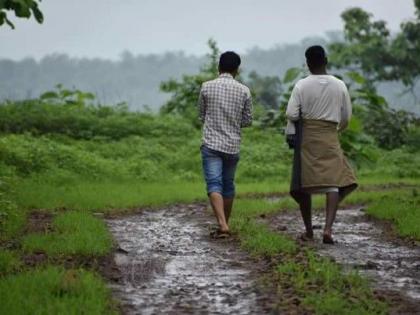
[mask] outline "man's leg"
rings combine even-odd
[[[226,222],[224,211],[224,203],[222,195],[223,190],[222,173],[223,163],[222,158],[218,152],[207,148],[203,146],[201,150],[202,156],[203,168],[204,176],[206,181],[207,187],[207,191],[210,202],[221,231],[228,231],[229,228]]]
[[[225,219],[224,204],[224,200],[221,194],[217,192],[210,192],[209,197],[213,211],[215,215],[220,228],[221,233],[222,232],[227,232],[230,230],[229,229],[226,218]]]
[[[326,219],[324,231],[324,235],[326,235],[331,238],[332,232],[332,228],[336,215],[338,207],[339,197],[339,193],[337,192],[327,192],[326,195]]]
[[[225,154],[223,161],[223,169],[222,173],[223,183],[223,190],[224,212],[227,224],[228,223],[231,213],[234,200],[235,192],[235,185],[234,180],[237,166],[239,159],[239,154]]]
[[[224,212],[227,225],[228,224],[230,216],[232,209],[234,198],[225,198],[224,196],[223,200],[224,204]]]
[[[311,195],[306,193],[302,194],[301,200],[299,204],[300,206],[301,215],[305,226],[305,230],[306,230],[305,236],[309,238],[313,238],[312,216],[311,213]]]

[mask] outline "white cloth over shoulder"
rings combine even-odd
[[[351,117],[352,111],[351,101],[348,90],[344,82],[331,75],[311,75],[298,81],[294,87],[287,107],[286,114],[288,121],[286,129],[286,134],[295,134],[294,121],[299,120],[299,109],[301,109],[303,119],[323,120],[328,121],[337,122],[340,131],[346,128]]]

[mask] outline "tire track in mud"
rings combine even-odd
[[[214,218],[206,211],[207,205],[191,205],[189,206],[173,206],[158,210],[143,211],[143,213],[115,219],[108,219],[107,223],[120,248],[127,252],[118,251],[114,258],[122,274],[122,281],[112,284],[114,293],[121,303],[125,313],[130,314],[266,314],[270,313],[273,298],[264,293],[257,281],[260,275],[259,268],[239,247],[235,240],[214,240],[209,237],[209,227],[214,224]]]
[[[334,225],[334,238],[337,244],[331,245],[324,245],[321,241],[324,218],[323,213],[315,213],[313,217],[313,226],[321,231],[315,233],[315,241],[306,243],[315,249],[320,255],[329,257],[347,269],[357,268],[362,275],[366,276],[373,281],[373,286],[379,291],[393,292],[403,298],[406,303],[410,305],[410,310],[414,307],[420,314],[420,247],[416,243],[410,244],[390,235],[389,226],[371,218],[359,209],[338,210],[336,221]],[[273,230],[288,234],[294,238],[303,231],[303,223],[298,210],[281,213],[261,220],[270,226]]]

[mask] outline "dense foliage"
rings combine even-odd
[[[331,58],[336,67],[356,69],[368,77],[371,85],[378,81],[388,80],[391,81],[400,81],[405,85],[413,89],[420,75],[420,60],[418,56],[420,49],[420,0],[413,0],[416,10],[414,19],[402,23],[400,31],[396,34],[392,34],[384,20],[372,21],[372,15],[359,8],[352,8],[347,10],[342,13],[342,17],[344,21],[344,42],[336,42],[330,45],[331,54]]]
[[[0,170],[2,175],[11,178],[33,176],[60,182],[80,177],[95,179],[108,178],[135,178],[148,181],[193,180],[201,180],[201,168],[199,152],[201,132],[193,126],[189,120],[180,116],[165,114],[149,114],[129,112],[124,108],[79,103],[73,104],[51,104],[41,100],[24,101],[0,105]],[[289,173],[291,152],[287,148],[284,142],[283,135],[278,128],[267,127],[263,128],[258,125],[248,130],[244,130],[244,140],[238,176],[239,180],[251,182],[272,179],[278,181],[287,181]],[[385,155],[372,142],[370,138],[364,139],[356,118],[343,142],[345,149],[354,154],[354,162],[358,163],[360,171],[369,171],[374,175],[377,167],[390,166],[384,173],[394,176],[417,176],[416,159],[409,151],[413,151],[416,147],[407,146]],[[388,160],[395,162],[406,165],[403,174],[400,166],[387,164]],[[367,157],[364,161],[353,150],[366,153]]]

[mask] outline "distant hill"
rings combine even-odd
[[[205,61],[205,56],[193,56],[180,52],[170,52],[158,55],[134,55],[129,52],[124,52],[118,61],[99,59],[72,58],[66,55],[60,54],[49,55],[38,61],[29,58],[20,61],[0,60],[0,100],[9,99],[20,99],[37,97],[45,91],[53,89],[56,84],[60,83],[69,88],[73,87],[95,93],[99,101],[106,104],[113,104],[121,102],[127,102],[132,110],[142,110],[146,104],[150,109],[157,110],[169,96],[159,91],[160,82],[172,78],[180,78],[184,74],[191,74],[196,73]],[[262,75],[282,76],[288,68],[302,65],[304,61],[303,55],[305,48],[312,44],[317,43],[326,44],[327,38],[309,38],[295,44],[280,45],[269,49],[252,48],[242,56],[244,75],[254,70]],[[380,91],[395,108],[402,108],[420,113],[420,105],[415,106],[413,96],[409,94],[399,95],[403,89],[400,84],[387,82],[379,86]],[[420,93],[416,93],[420,101]],[[416,90],[420,91],[420,85]]]

